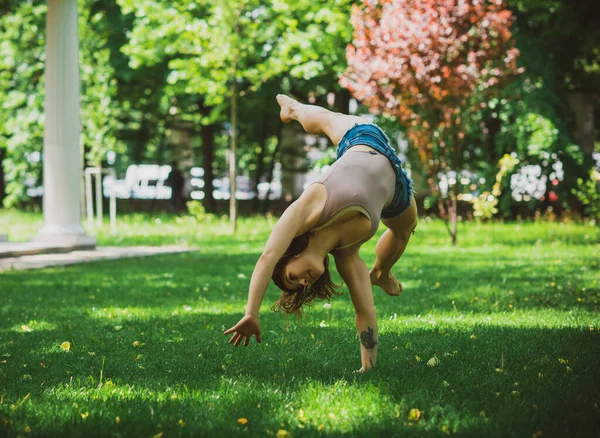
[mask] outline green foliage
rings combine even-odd
[[[583,205],[584,209],[584,213],[594,219],[598,225],[600,222],[600,173],[595,169],[590,171],[589,178],[585,180],[580,177],[577,181],[577,187],[573,189],[573,193]]]
[[[81,90],[81,116],[82,128],[81,133],[88,165],[95,166],[102,166],[108,151],[114,151],[121,154],[125,152],[125,144],[117,139],[118,131],[122,128],[119,118],[121,111],[116,100],[117,88],[117,78],[114,67],[110,63],[111,53],[102,29],[107,18],[105,11],[94,11],[93,4],[96,2],[89,0],[78,0],[79,17],[80,55],[82,62],[80,70]]]
[[[42,163],[40,158],[43,144],[44,64],[44,39],[46,8],[45,2],[22,2],[14,13],[0,14],[0,148],[7,148],[7,158],[2,162],[8,183],[6,188],[7,196],[4,200],[4,206],[11,206],[27,198],[25,181],[37,186],[41,180]]]
[[[186,205],[188,212],[198,223],[202,223],[209,222],[214,219],[214,215],[207,213],[203,205],[200,201],[195,200],[191,201],[187,201]]]

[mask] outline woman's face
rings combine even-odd
[[[315,282],[325,271],[323,260],[317,260],[304,252],[291,259],[283,271],[284,281],[285,286],[290,290],[298,290]]]

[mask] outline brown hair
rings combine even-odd
[[[328,303],[334,295],[342,295],[334,289],[342,287],[333,282],[328,268],[329,264],[329,256],[327,255],[324,260],[324,272],[312,285],[294,290],[290,290],[285,286],[282,275],[286,266],[292,258],[304,251],[308,245],[309,241],[309,232],[308,232],[293,239],[285,253],[279,260],[275,266],[272,277],[273,281],[283,292],[278,301],[273,305],[272,310],[279,311],[282,309],[287,313],[295,313],[301,316],[301,307],[304,305],[310,305],[311,300],[318,299],[322,300],[326,299]]]

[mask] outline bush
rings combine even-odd
[[[578,178],[577,183],[577,187],[571,191],[579,200],[583,204],[584,213],[595,220],[597,224],[600,223],[600,173],[595,170],[591,170],[589,174],[589,179],[585,180]]]
[[[206,212],[204,207],[200,201],[194,200],[186,203],[187,208],[190,215],[198,222],[202,222],[211,221],[215,216]]]

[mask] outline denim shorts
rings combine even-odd
[[[352,128],[347,131],[341,139],[337,148],[337,159],[340,159],[347,150],[352,147],[358,145],[366,145],[376,150],[387,157],[395,171],[396,177],[395,191],[393,199],[390,205],[382,211],[381,217],[385,219],[389,219],[397,216],[404,212],[411,204],[411,200],[414,193],[413,183],[402,167],[402,163],[391,146],[389,139],[383,130],[378,126],[374,124],[355,124]]]

